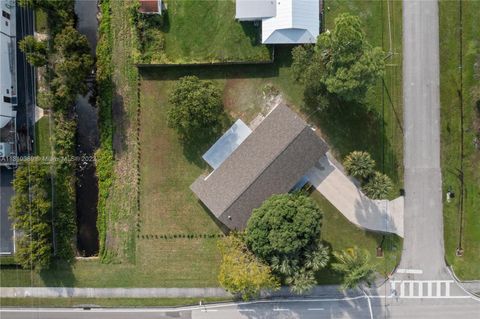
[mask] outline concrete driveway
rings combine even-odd
[[[403,196],[392,201],[384,200],[372,200],[365,196],[353,181],[342,172],[328,152],[307,174],[310,183],[334,206],[352,223],[360,227],[368,230],[393,233],[403,237],[404,233],[403,228]]]

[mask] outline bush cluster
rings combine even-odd
[[[362,151],[354,151],[345,157],[344,162],[344,166],[348,174],[360,180],[363,192],[369,197],[373,199],[387,199],[392,191],[393,187],[393,184],[390,178],[386,175],[375,170],[375,166],[376,164],[369,153]]]
[[[44,172],[47,177],[30,180],[28,187],[20,187],[22,175],[22,166],[17,171],[14,183],[17,184],[15,197],[13,198],[11,214],[17,222],[20,235],[17,239],[17,248],[16,260],[23,266],[31,268],[48,268],[54,257],[68,261],[75,256],[76,217],[75,162],[65,161],[55,161],[47,170],[44,163],[35,164],[37,173]],[[35,65],[46,65],[47,82],[49,86],[42,96],[52,113],[54,122],[52,139],[54,158],[72,158],[75,154],[76,119],[73,107],[78,94],[87,94],[86,78],[94,66],[87,39],[75,29],[74,1],[22,0],[20,4],[42,9],[47,13],[50,27],[51,45],[28,38],[22,42],[21,50],[26,51],[29,62]],[[30,202],[30,206],[23,205],[19,206],[18,202],[34,190],[44,189],[39,198],[47,199],[50,206],[42,205],[43,213],[39,213],[38,201]],[[28,213],[34,212],[43,218],[30,219],[29,226],[20,223],[21,217]],[[36,234],[39,229],[44,236]],[[45,179],[49,180],[49,185],[45,184]],[[36,172],[29,170],[29,175]]]

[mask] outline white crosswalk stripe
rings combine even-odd
[[[450,286],[454,281],[452,280],[390,280],[391,293],[400,298],[450,298]]]

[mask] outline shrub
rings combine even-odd
[[[238,235],[233,234],[218,241],[218,246],[222,255],[222,261],[218,278],[221,285],[228,291],[233,294],[240,294],[246,300],[257,296],[262,289],[275,290],[279,288],[279,281],[273,276],[269,266],[265,264],[258,259],[249,251],[244,243]]]
[[[362,188],[362,189],[367,196],[373,199],[387,199],[393,188],[393,184],[390,178],[386,175],[379,172],[375,172],[371,178],[368,181]]]

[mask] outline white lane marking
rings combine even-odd
[[[436,296],[441,296],[441,286],[442,282],[438,282],[436,286]]]
[[[219,310],[217,309],[201,309],[201,312],[216,312]]]
[[[395,280],[391,280],[391,288],[393,292],[397,291],[397,287],[399,286],[400,294],[395,296],[402,298],[457,298],[461,297],[463,298],[466,296],[450,296],[450,285],[454,282],[450,280],[421,280],[417,281],[413,280],[407,280],[403,281]],[[427,290],[424,289],[424,284],[428,285],[427,286]],[[443,289],[443,285],[445,285],[445,289]],[[418,289],[415,288],[418,286]]]
[[[255,312],[255,310],[253,309],[238,309],[239,312]]]
[[[282,308],[274,308],[273,311],[290,311],[290,309]]]
[[[423,274],[423,270],[419,269],[397,269],[397,271],[395,272],[402,274]]]
[[[308,308],[308,311],[324,311],[324,308]]]

